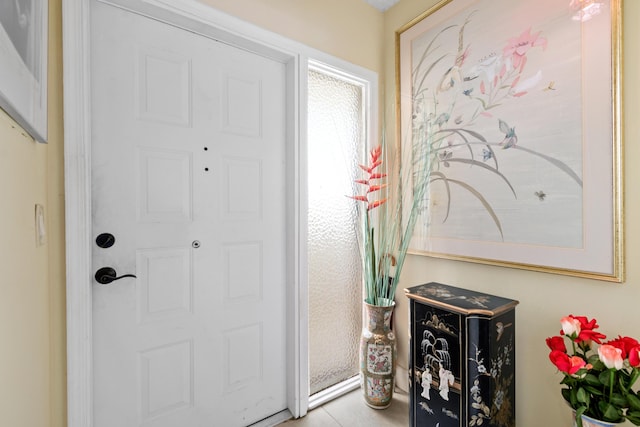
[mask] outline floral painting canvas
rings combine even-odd
[[[562,270],[615,274],[613,183],[614,128],[615,124],[612,94],[612,44],[611,13],[618,5],[590,0],[543,0],[534,2],[521,0],[451,0],[441,2],[425,15],[398,31],[399,66],[398,87],[399,126],[401,142],[428,132],[432,161],[429,196],[412,244],[414,251],[430,254]],[[595,4],[593,14],[585,17],[583,9],[586,3]]]

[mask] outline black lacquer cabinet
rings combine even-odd
[[[515,427],[515,309],[518,301],[432,282],[404,290],[410,301],[410,356],[409,373],[410,395],[410,427],[476,427]]]

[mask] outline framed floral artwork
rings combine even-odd
[[[397,135],[402,147],[419,137],[430,145],[431,171],[428,195],[412,239],[410,253],[618,282],[624,281],[621,113],[620,108],[621,0],[443,0],[396,31]]]
[[[4,110],[38,142],[47,142],[47,80],[48,30],[48,0],[0,0],[0,65],[0,107]]]

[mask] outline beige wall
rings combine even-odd
[[[64,235],[61,32],[61,0],[49,0],[50,10],[49,121],[49,145],[36,144],[9,118],[0,111],[0,193],[2,204],[0,211],[0,338],[3,344],[0,354],[0,425],[15,427],[66,426],[65,372]],[[526,427],[538,425],[567,425],[568,412],[559,398],[559,379],[548,361],[544,338],[558,331],[558,319],[569,312],[597,317],[605,333],[640,336],[640,322],[636,310],[640,295],[640,266],[629,261],[640,259],[640,222],[630,220],[640,217],[640,194],[633,184],[640,182],[640,170],[634,166],[640,159],[640,149],[636,143],[640,136],[640,123],[633,118],[640,116],[640,83],[634,77],[640,75],[640,2],[627,0],[625,7],[624,52],[624,73],[627,77],[624,93],[626,156],[626,193],[627,281],[621,285],[555,275],[412,256],[407,262],[401,287],[429,281],[437,281],[514,298],[521,302],[517,309],[518,335],[517,341],[518,425]],[[380,73],[389,101],[394,95],[394,31],[428,8],[436,0],[403,0],[383,15],[360,0],[200,0],[228,13],[338,57]],[[36,247],[33,213],[36,202],[45,205],[49,239],[45,246]],[[398,325],[401,356],[407,357],[406,323]],[[407,303],[401,296],[396,319],[407,319]],[[386,117],[386,123],[393,123],[393,117]]]
[[[198,0],[220,10],[266,29],[353,63],[378,72],[382,67],[383,14],[361,0]]]
[[[640,1],[626,0],[624,11],[624,70],[625,81],[623,96],[626,171],[625,176],[627,279],[623,285],[577,278],[422,257],[411,257],[405,266],[401,286],[405,287],[431,281],[435,281],[512,298],[521,301],[516,311],[517,325],[516,351],[517,369],[517,426],[569,426],[569,413],[560,396],[559,376],[549,361],[545,338],[559,332],[559,318],[570,313],[598,318],[603,333],[612,336],[619,334],[633,336],[640,339],[640,318],[637,313],[640,300],[640,208],[640,193],[637,186],[640,181],[640,148],[637,142],[640,136],[640,123],[637,119],[640,115],[640,82],[637,78],[640,72]],[[389,94],[393,92],[393,51],[395,30],[435,4],[436,0],[403,0],[385,14],[385,86]],[[407,302],[402,300],[398,307],[399,319],[406,319]],[[401,355],[407,356],[406,336],[399,338]],[[399,328],[400,332],[407,330],[406,323]]]
[[[66,398],[65,378],[64,297],[64,248],[62,148],[61,21],[60,15],[61,0],[50,0],[49,101],[49,145],[35,143],[16,123],[0,110],[0,272],[0,338],[2,345],[0,352],[0,425],[16,427],[62,427],[66,425],[65,414]],[[41,246],[36,245],[34,213],[36,203],[44,206],[47,230],[47,243]]]
[[[0,292],[0,336],[2,340],[2,349],[0,353],[0,424],[21,426],[47,425],[50,409],[49,395],[50,379],[49,357],[50,353],[49,308],[48,246],[36,247],[34,219],[34,207],[37,202],[45,206],[45,213],[49,216],[47,200],[47,163],[48,147],[37,144],[2,112],[0,112],[0,185],[2,197],[2,208],[0,212],[0,234],[2,241],[0,248]]]

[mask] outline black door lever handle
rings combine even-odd
[[[132,274],[126,274],[121,276],[117,276],[115,269],[108,267],[102,267],[96,272],[94,277],[98,283],[103,284],[108,284],[114,281],[124,278],[129,277],[136,278],[136,276]]]

